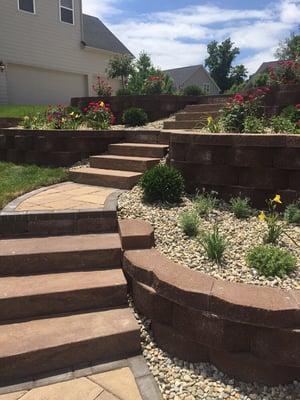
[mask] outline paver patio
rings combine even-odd
[[[0,400],[73,400],[142,400],[142,399],[133,374],[130,368],[126,367],[115,370],[75,379],[69,381],[56,383],[49,385],[32,389],[28,391],[25,390],[7,394],[0,395]]]
[[[117,189],[106,187],[101,187],[78,184],[69,181],[68,183],[60,184],[36,191],[31,196],[27,196],[16,208],[15,211],[52,211],[69,210],[92,209],[103,208],[107,199]]]

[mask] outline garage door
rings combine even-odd
[[[87,76],[83,75],[50,70],[22,66],[20,65],[9,64],[7,69],[8,79],[8,98],[10,104],[70,104],[70,97],[83,97],[88,95],[88,83]]]

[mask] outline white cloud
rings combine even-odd
[[[279,41],[288,35],[291,30],[295,29],[300,20],[300,0],[270,0],[270,5],[263,9],[229,9],[225,7],[218,7],[212,4],[206,5],[189,6],[174,10],[163,12],[144,14],[132,19],[123,19],[120,13],[119,22],[107,23],[110,28],[136,56],[143,50],[147,51],[152,57],[155,64],[165,69],[195,64],[203,62],[206,57],[206,50],[207,42],[214,39],[220,41],[230,36],[235,43],[241,48],[242,53],[238,62],[244,62],[250,73],[254,73],[262,62],[274,59],[273,55]],[[98,16],[102,18],[120,12],[119,8],[121,0],[83,0],[85,11]],[[253,56],[249,57],[243,55],[250,50]]]

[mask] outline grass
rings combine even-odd
[[[0,105],[0,118],[21,118],[29,114],[35,114],[37,113],[46,111],[46,110],[48,106],[44,105]]]
[[[44,168],[33,165],[17,165],[10,163],[0,162],[0,210],[8,203],[19,196],[27,192],[46,186],[58,183],[67,180],[68,174],[64,168]]]

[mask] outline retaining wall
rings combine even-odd
[[[290,203],[300,197],[300,135],[220,134],[200,134],[183,132],[185,133],[172,133],[170,141],[170,164],[180,170],[184,177],[187,191],[191,193],[203,189],[217,191],[221,197],[227,200],[231,197],[241,195],[249,197],[252,201],[253,205],[257,207],[265,206],[265,201],[276,193],[281,194],[285,203]]]
[[[153,121],[167,117],[183,109],[188,105],[206,103],[212,103],[219,102],[219,98],[229,97],[221,95],[207,96],[188,96],[166,95],[132,95],[128,96],[97,97],[91,98],[73,98],[70,103],[74,106],[82,105],[86,106],[89,102],[102,100],[106,103],[110,104],[111,110],[116,117],[117,121],[121,123],[121,119],[123,112],[129,108],[136,107],[144,109],[148,115],[149,121]]]
[[[135,305],[142,314],[151,320],[155,339],[160,347],[174,356],[192,362],[210,362],[230,376],[246,382],[255,382],[271,385],[283,384],[300,379],[300,290],[285,291],[268,287],[262,287],[219,280],[171,262],[154,249],[126,251],[124,255],[124,269],[129,281]]]
[[[124,138],[125,131],[101,131],[97,132],[91,131],[41,131],[29,130],[7,129],[0,129],[0,161],[5,161],[17,163],[24,163],[41,165],[46,166],[55,166],[60,167],[69,166],[83,159],[87,158],[91,155],[100,154],[106,151],[109,144],[119,142]]]

